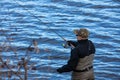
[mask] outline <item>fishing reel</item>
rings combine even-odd
[[[63,43],[62,45],[64,48],[68,48],[69,46],[67,41],[64,45]]]
[[[65,48],[73,48],[71,49],[75,48],[75,46],[69,42],[67,40],[66,43],[61,45]]]

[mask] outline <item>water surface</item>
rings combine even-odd
[[[30,62],[35,63],[36,68],[38,69],[34,71],[30,70],[29,73],[29,80],[35,80],[36,78],[39,80],[70,80],[71,77],[69,73],[57,74],[56,69],[66,63],[69,58],[70,53],[70,48],[65,49],[62,45],[65,42],[54,32],[56,32],[63,37],[68,40],[76,40],[76,38],[74,34],[73,35],[73,30],[79,28],[86,28],[90,31],[90,35],[89,39],[90,39],[95,43],[96,49],[96,53],[94,62],[95,76],[96,80],[120,80],[120,43],[120,9],[120,0],[0,0],[0,43],[2,44],[6,39],[5,35],[6,35],[13,39],[12,44],[11,45],[15,48],[19,49],[17,54],[20,58],[25,55],[25,49],[31,44],[32,40],[37,40],[38,42],[38,46],[41,52],[37,54],[33,52],[32,51],[29,55],[31,58]],[[11,52],[7,52],[7,54],[3,51],[2,55],[5,59],[9,58],[13,60],[15,55]]]

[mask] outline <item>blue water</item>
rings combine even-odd
[[[14,49],[18,49],[17,55],[20,58],[24,56],[26,48],[31,44],[33,39],[37,40],[38,44],[38,48],[40,49],[40,52],[36,54],[35,52],[30,52],[29,57],[31,57],[30,62],[36,64],[33,66],[36,66],[37,70],[29,70],[29,72],[28,76],[29,76],[28,80],[70,80],[71,76],[71,74],[69,73],[57,74],[56,69],[66,63],[69,58],[70,54],[69,55],[70,49],[71,48],[63,48],[62,44],[65,42],[54,32],[56,32],[63,37],[68,40],[76,40],[76,38],[72,31],[75,29],[82,28],[86,28],[90,31],[90,35],[89,39],[90,39],[95,43],[96,49],[96,53],[94,62],[95,78],[97,80],[120,80],[120,0],[0,0],[0,44],[2,45],[6,40],[6,34],[10,38],[12,39],[11,44],[14,48]],[[14,53],[10,51],[6,52],[2,52],[1,55],[5,58],[3,59],[8,59],[8,57],[11,61],[11,62],[15,63],[14,57]]]

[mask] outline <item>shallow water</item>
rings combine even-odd
[[[90,33],[90,35],[89,39],[90,39],[95,43],[96,49],[96,53],[94,62],[95,76],[96,80],[120,80],[120,43],[120,9],[120,0],[66,0],[14,0],[0,0],[0,44],[2,44],[6,39],[5,35],[6,35],[13,39],[12,44],[11,44],[14,48],[18,48],[19,50],[17,55],[20,57],[24,56],[25,52],[25,50],[31,43],[34,39],[38,41],[38,46],[41,52],[37,54],[33,52],[31,53],[30,54],[31,59],[30,61],[34,63],[37,68],[37,70],[33,71],[29,71],[29,80],[33,80],[37,78],[39,80],[70,80],[70,73],[57,74],[56,69],[66,63],[69,58],[70,47],[66,49],[61,45],[65,42],[54,32],[56,32],[63,37],[68,40],[76,40],[76,38],[74,34],[73,33],[73,29],[80,28],[84,28],[82,27],[89,29]],[[7,54],[3,51],[2,55],[5,59],[7,58],[14,59],[14,54],[11,52],[7,52]]]

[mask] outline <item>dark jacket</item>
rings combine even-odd
[[[67,64],[56,70],[60,73],[65,72],[67,72],[74,71],[76,68],[78,64],[80,58],[83,58],[90,55],[90,54],[94,54],[95,52],[95,48],[93,43],[91,43],[93,42],[87,39],[85,40],[80,40],[76,42],[71,42],[73,41],[69,42],[76,47],[73,49],[71,49],[71,53],[70,58],[67,63]]]

